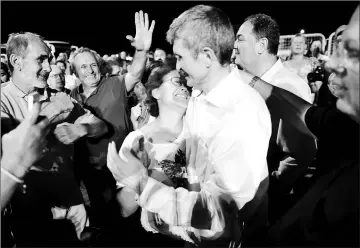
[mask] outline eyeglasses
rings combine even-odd
[[[64,74],[62,73],[58,74],[50,74],[49,77],[52,78],[63,78],[64,76]]]
[[[182,87],[180,86],[184,85],[184,81],[182,80],[178,77],[173,77],[169,79],[168,79],[162,82],[164,83],[168,81],[171,81],[173,85],[177,87]]]

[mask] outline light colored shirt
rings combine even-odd
[[[169,225],[181,227],[194,234],[199,239],[216,239],[221,236],[231,238],[231,227],[236,218],[237,211],[253,198],[260,184],[268,175],[268,171],[266,158],[269,140],[271,133],[271,121],[269,112],[264,101],[256,91],[244,83],[234,70],[215,88],[206,95],[203,94],[197,97],[192,97],[189,103],[185,119],[187,131],[186,140],[186,154],[188,179],[190,183],[200,183],[201,192],[189,191],[183,188],[174,189],[159,182],[150,177],[138,200],[138,204],[148,211],[158,214],[163,221]]]
[[[316,145],[314,139],[300,132],[291,125],[280,120],[279,126],[278,130],[273,130],[273,135],[277,135],[276,140],[277,146],[289,156],[280,162],[277,173],[283,183],[290,184],[294,182],[304,169],[308,167],[314,158],[316,151]],[[300,97],[306,101],[312,104],[312,97],[310,88],[307,83],[298,75],[283,65],[283,64],[280,59],[260,78],[270,84],[286,90]]]

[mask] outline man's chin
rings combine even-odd
[[[34,83],[34,87],[41,88],[46,88],[47,86],[47,82],[41,81],[37,81]]]

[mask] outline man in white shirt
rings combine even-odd
[[[236,63],[250,73],[273,85],[287,90],[311,103],[311,93],[310,88],[306,82],[300,77],[283,66],[281,59],[277,57],[280,35],[280,31],[276,21],[269,16],[262,14],[258,14],[247,17],[238,30],[235,43]],[[282,189],[290,189],[292,184],[302,175],[311,163],[316,153],[316,145],[314,139],[301,133],[287,123],[285,123],[276,115],[272,113],[272,135],[269,146],[268,157],[269,173],[273,173],[275,181],[280,183]]]
[[[201,185],[199,192],[169,187],[148,176],[147,171],[130,151],[122,151],[127,159],[116,158],[117,172],[112,171],[117,181],[135,190],[139,195],[138,204],[148,211],[158,214],[162,221],[171,226],[177,226],[186,230],[194,243],[204,247],[208,240],[219,240],[209,243],[215,246],[229,244],[230,240],[239,242],[241,233],[236,217],[240,210],[256,196],[260,199],[266,194],[268,173],[266,157],[271,131],[271,118],[265,103],[258,94],[241,79],[235,70],[231,70],[230,62],[235,37],[232,26],[228,18],[221,10],[211,6],[199,5],[186,11],[173,21],[167,34],[167,39],[173,46],[173,51],[177,59],[177,69],[186,72],[188,81],[197,89],[202,91],[200,95],[191,99],[187,111],[185,120],[189,135],[186,139],[188,183]]]

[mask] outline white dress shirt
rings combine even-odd
[[[185,119],[187,131],[186,142],[187,171],[190,183],[198,182],[201,187],[201,192],[189,191],[183,188],[174,189],[163,184],[150,177],[138,200],[139,205],[150,212],[157,213],[163,221],[172,226],[178,226],[194,233],[197,238],[216,239],[221,236],[230,237],[231,227],[236,218],[236,212],[252,199],[257,191],[261,181],[268,177],[268,171],[266,158],[271,131],[271,121],[269,112],[263,99],[256,91],[242,81],[237,72],[233,70],[220,84],[206,95],[202,94],[197,97],[192,97],[189,103]]]

